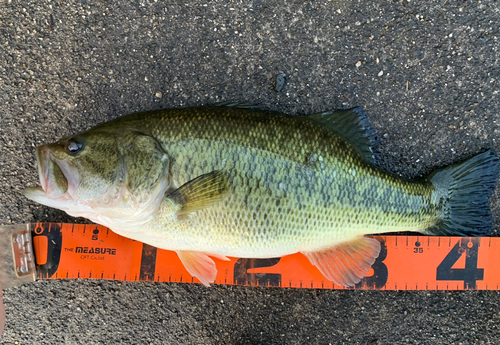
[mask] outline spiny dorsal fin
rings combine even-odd
[[[226,195],[230,188],[230,184],[228,175],[221,171],[213,171],[213,172],[199,176],[183,185],[166,196],[182,207],[177,213],[177,215],[181,215],[200,210],[208,207],[220,201]]]
[[[379,154],[376,150],[379,140],[375,130],[371,125],[366,115],[366,113],[362,107],[358,107],[346,110],[338,110],[315,114],[306,117],[321,124],[348,142],[355,147],[360,155],[372,163],[377,164],[379,159]]]

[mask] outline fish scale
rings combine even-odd
[[[35,201],[64,210],[72,215],[86,217],[122,235],[164,249],[175,250],[188,271],[206,285],[214,281],[217,271],[215,263],[208,255],[224,260],[229,256],[244,258],[271,258],[301,252],[330,280],[339,285],[352,286],[365,276],[382,248],[377,240],[362,236],[366,234],[405,231],[418,231],[429,234],[478,235],[489,233],[492,220],[487,201],[498,179],[499,158],[490,151],[437,171],[423,179],[407,180],[377,168],[376,136],[361,108],[298,117],[233,105],[159,110],[129,115],[97,126],[86,132],[36,149],[42,188],[27,188],[26,195]]]
[[[399,179],[365,163],[343,140],[320,126],[303,118],[286,116],[275,113],[243,109],[213,107],[152,114],[144,118],[143,125],[159,141],[166,152],[174,158],[171,168],[174,186],[179,186],[205,173],[216,170],[228,171],[232,180],[231,197],[207,210],[201,210],[192,215],[188,225],[165,225],[160,216],[155,226],[172,228],[178,226],[182,231],[175,232],[175,237],[170,230],[164,234],[170,248],[196,250],[241,257],[277,256],[296,251],[321,249],[362,234],[395,231],[425,229],[438,219],[436,209],[429,204],[433,185]],[[162,135],[168,125],[172,137]],[[311,156],[318,157],[311,162]],[[276,171],[270,174],[270,167]]]

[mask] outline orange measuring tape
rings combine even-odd
[[[144,281],[190,283],[200,283],[184,269],[175,252],[160,249],[120,236],[103,226],[53,223],[37,223],[30,225],[35,262],[35,274],[38,279],[109,279],[125,281]],[[354,289],[379,290],[498,290],[500,283],[500,271],[497,266],[500,261],[500,237],[441,237],[419,236],[374,236],[381,242],[382,250],[370,272]],[[280,258],[262,259],[251,259],[231,258],[230,262],[214,259],[219,270],[214,284],[300,288],[347,289],[329,282],[301,253]]]

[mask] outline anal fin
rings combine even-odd
[[[191,276],[198,278],[202,284],[208,287],[214,282],[217,274],[217,270],[216,265],[214,262],[206,253],[193,251],[176,251],[176,252],[182,263]],[[225,261],[229,260],[227,257],[220,255],[213,254],[212,256]]]
[[[359,237],[351,241],[339,244],[331,248],[315,252],[302,252],[314,266],[316,266],[325,277],[336,284],[342,286],[351,287],[358,283],[362,278],[366,276],[375,260],[379,255],[381,247],[379,242],[373,238],[365,237]]]

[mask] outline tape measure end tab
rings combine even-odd
[[[31,235],[31,224],[20,224],[18,225],[0,226],[0,257],[4,258],[4,262],[0,266],[0,284],[3,289],[35,281],[36,272]]]

